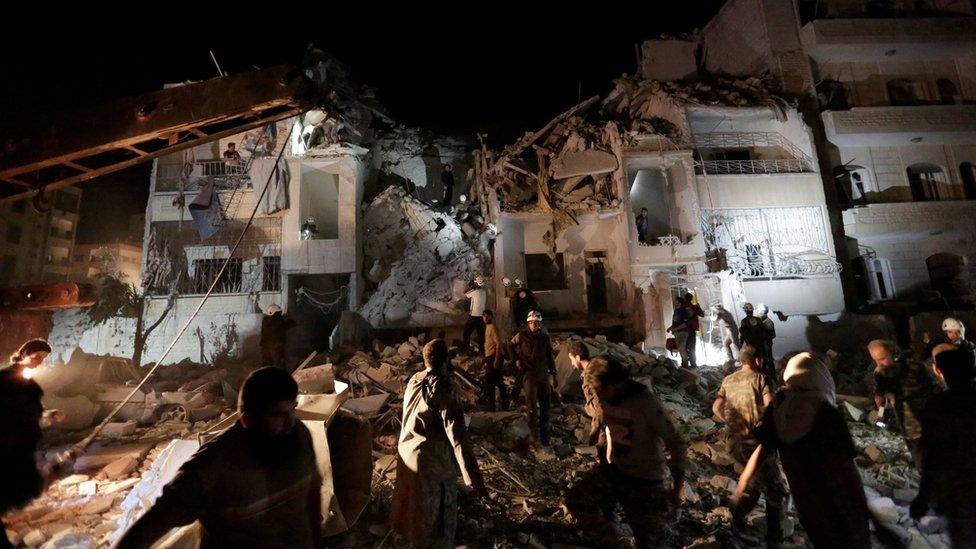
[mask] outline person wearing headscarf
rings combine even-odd
[[[740,478],[733,500],[737,504],[760,464],[774,451],[778,451],[801,523],[814,547],[821,548],[871,548],[869,528],[870,515],[860,476],[854,461],[857,451],[845,421],[835,404],[835,384],[824,361],[808,353],[800,353],[790,360],[784,372],[785,387],[776,394],[753,433],[760,444],[753,453]]]
[[[442,339],[434,339],[425,345],[423,351],[425,370],[414,374],[408,382],[404,392],[402,424],[397,451],[397,473],[390,514],[392,528],[414,548],[453,548],[458,508],[456,468],[460,469],[465,483],[483,497],[487,497],[487,491],[467,434],[460,398],[449,373],[448,348]]]

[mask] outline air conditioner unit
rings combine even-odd
[[[896,291],[894,286],[890,260],[883,258],[875,258],[861,257],[865,265],[865,276],[870,296],[870,301],[882,301],[892,299]]]

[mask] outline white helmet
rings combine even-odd
[[[543,319],[541,312],[536,310],[533,310],[528,313],[526,322],[535,321],[542,321]]]
[[[949,317],[944,320],[942,324],[942,331],[956,330],[960,332],[962,338],[965,339],[965,326],[960,320],[953,318]]]
[[[483,286],[484,284],[484,278],[482,275],[478,275],[474,277],[474,283],[478,286]]]
[[[761,303],[755,307],[755,314],[762,316],[766,315],[769,311],[767,306],[765,304]]]
[[[512,282],[510,278],[506,277],[504,277],[503,280],[503,286],[507,288],[511,286]]]
[[[522,288],[524,285],[523,281],[518,277],[517,276],[514,280],[514,284],[519,288]]]
[[[746,302],[742,304],[742,309],[745,311],[750,312],[754,311],[754,307],[752,303],[748,302]]]

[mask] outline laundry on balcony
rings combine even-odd
[[[259,212],[263,214],[269,214],[289,208],[288,195],[288,186],[290,179],[290,172],[287,162],[282,159],[266,158],[253,158],[250,163],[250,178],[256,182],[255,192],[262,192]]]
[[[224,220],[219,196],[215,189],[215,185],[213,181],[209,181],[189,205],[188,208],[196,226],[198,232],[202,239],[207,239],[217,232],[222,225]]]

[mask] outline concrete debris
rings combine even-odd
[[[134,434],[136,430],[137,424],[135,421],[127,421],[125,422],[115,422],[106,424],[99,434],[100,437],[109,438],[118,438]]]

